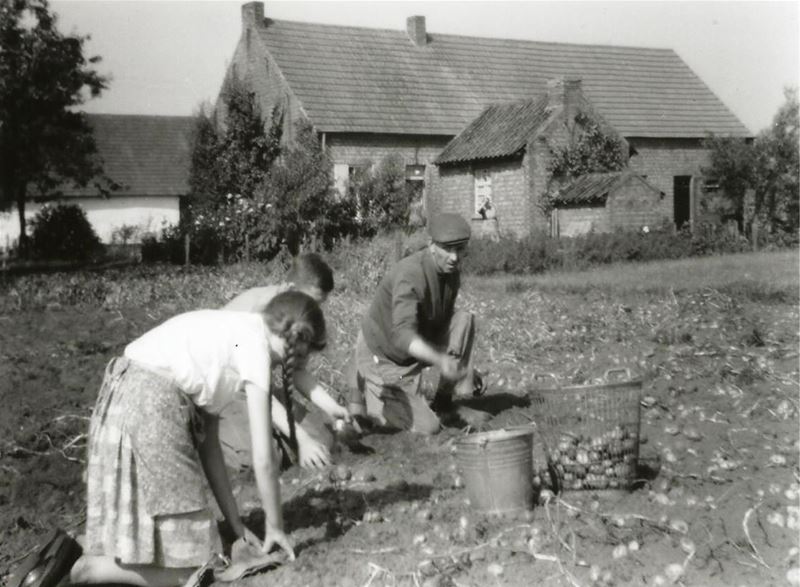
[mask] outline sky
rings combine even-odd
[[[387,29],[404,30],[407,16],[424,14],[428,32],[436,33],[570,43],[672,48],[754,134],[768,126],[784,99],[784,87],[797,87],[800,74],[800,26],[797,2],[661,1],[593,2],[579,1],[448,1],[428,2],[406,1],[265,1],[265,13],[268,18]],[[111,76],[110,87],[100,97],[86,103],[84,110],[94,113],[191,115],[205,102],[214,102],[241,31],[240,1],[86,0],[50,0],[63,32],[92,36],[86,45],[86,53],[103,57],[96,69]]]

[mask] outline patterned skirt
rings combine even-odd
[[[125,358],[115,358],[109,362],[90,424],[87,478],[87,520],[85,553],[110,556],[125,564],[140,564],[164,567],[196,567],[205,563],[213,552],[222,552],[216,520],[208,501],[208,488],[196,448],[197,441],[202,432],[197,411],[189,398],[169,379]]]

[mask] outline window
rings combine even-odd
[[[419,181],[424,182],[425,178],[425,165],[413,164],[415,165],[406,165],[406,181]]]
[[[715,178],[707,178],[704,179],[702,188],[703,192],[708,194],[715,193],[719,192],[720,189],[719,180]]]
[[[334,164],[333,169],[334,184],[336,191],[340,197],[346,195],[349,187],[350,169],[349,164]]]
[[[490,169],[479,168],[474,170],[474,214],[483,218],[487,218],[491,209],[493,217],[492,186],[492,181]]]

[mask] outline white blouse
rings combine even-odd
[[[161,372],[172,379],[190,397],[194,404],[213,414],[217,415],[243,392],[244,383],[249,381],[267,392],[271,363],[267,338],[268,330],[260,314],[223,310],[200,310],[177,315],[128,344],[124,352],[125,357]]]

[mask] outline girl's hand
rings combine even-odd
[[[294,561],[296,557],[291,543],[288,537],[283,531],[273,527],[269,524],[266,524],[265,538],[261,550],[262,553],[267,554],[272,550],[273,546],[277,545],[286,552],[291,560]]]
[[[297,436],[298,446],[298,459],[302,468],[309,469],[320,469],[329,465],[331,461],[328,449],[321,443],[306,434],[302,434]]]
[[[243,533],[241,537],[244,543],[253,548],[261,549],[263,548],[263,544],[259,538],[250,530],[245,525]]]
[[[349,423],[352,418],[350,413],[346,407],[336,403],[329,407],[327,411],[328,415],[331,419],[335,420],[339,419]]]

